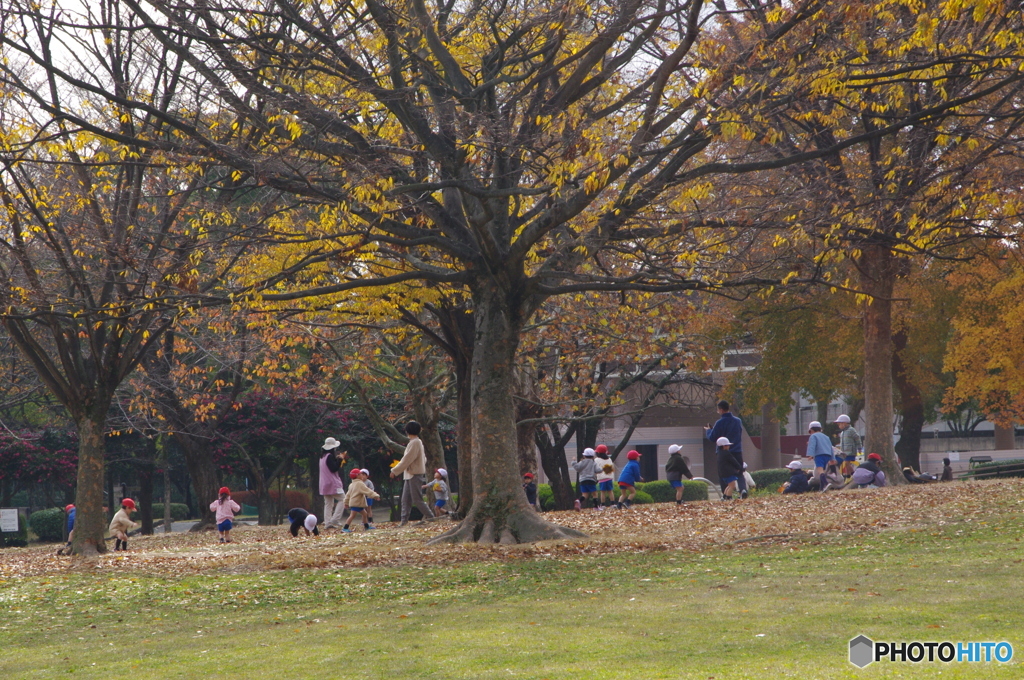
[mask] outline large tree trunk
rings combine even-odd
[[[920,449],[925,417],[923,398],[920,390],[910,379],[902,354],[907,345],[907,335],[904,330],[894,335],[894,350],[892,369],[893,378],[899,391],[901,403],[900,407],[901,419],[900,438],[894,448],[904,466],[909,466],[916,471],[920,471]]]
[[[197,509],[199,514],[199,520],[189,531],[197,531],[214,530],[216,526],[215,512],[209,509],[209,504],[219,497],[218,491],[220,486],[218,471],[209,452],[209,447],[198,438],[193,436],[189,432],[175,431],[174,438],[181,448],[192,483],[198,497]]]
[[[775,415],[776,404],[769,403],[762,406],[762,419],[761,442],[762,465],[767,469],[778,468],[782,467],[780,437],[780,424]]]
[[[1007,425],[994,422],[994,450],[1011,450],[1016,448],[1015,443],[1015,431],[1012,423]]]
[[[137,473],[140,487],[139,494],[139,520],[141,524],[141,534],[146,535],[152,535],[154,531],[153,504],[153,482],[154,464],[150,462],[143,462],[138,465]]]
[[[872,297],[864,305],[863,319],[864,339],[864,409],[866,413],[866,429],[864,444],[867,453],[878,453],[883,458],[883,469],[891,484],[902,484],[904,479],[896,460],[892,439],[893,402],[892,367],[893,356],[892,333],[892,297],[896,275],[896,267],[892,253],[885,246],[865,246],[860,262],[862,290]]]
[[[465,517],[472,506],[474,499],[472,471],[473,471],[472,454],[472,393],[469,366],[459,368],[460,362],[456,362],[457,398],[457,413],[458,421],[456,427],[458,475],[458,500],[457,513],[459,517]]]
[[[75,503],[76,509],[76,518],[74,532],[73,553],[77,555],[93,555],[108,552],[104,537],[107,527],[107,521],[103,509],[105,452],[104,431],[106,408],[97,408],[93,410],[103,415],[86,414],[76,421],[79,440],[77,486]]]
[[[572,479],[566,458],[564,446],[559,446],[558,442],[563,439],[557,429],[552,431],[550,437],[544,428],[536,428],[535,439],[540,452],[541,464],[543,468],[552,492],[555,510],[569,510],[573,508],[576,496],[572,484]]]
[[[472,436],[474,502],[467,516],[458,526],[436,538],[431,542],[467,542],[471,541],[511,543],[584,536],[580,532],[551,524],[542,518],[528,503],[519,478],[515,414],[512,396],[514,387],[514,358],[522,326],[521,307],[491,288],[474,294],[474,311],[476,330],[471,374],[473,431]]]

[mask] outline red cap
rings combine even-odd
[[[599,454],[605,454],[609,451],[608,450],[607,446],[603,445],[599,445],[595,448],[595,452]]]
[[[632,460],[637,460],[642,456],[639,452],[635,450],[630,450],[627,454],[627,459]]]
[[[136,508],[135,502],[130,498],[124,498],[121,502],[122,507],[126,507],[135,510]]]
[[[352,469],[350,472],[350,478],[353,479],[357,479],[361,472],[361,470],[357,469]]]
[[[867,457],[869,461],[870,460],[882,461],[882,457],[879,454],[875,453],[870,453]]]
[[[220,488],[219,493],[220,494],[226,494],[230,495],[230,491],[228,487],[225,486]]]
[[[524,477],[532,479],[534,478],[534,474],[528,472],[523,474]]]
[[[73,504],[68,504],[65,508],[65,512],[67,513],[71,511],[71,510],[75,508],[75,505]]]

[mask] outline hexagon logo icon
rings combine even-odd
[[[874,661],[873,654],[873,641],[862,634],[850,640],[849,645],[849,662],[860,668],[864,668]]]

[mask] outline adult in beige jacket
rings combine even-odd
[[[425,520],[433,516],[423,499],[422,488],[426,471],[426,459],[423,443],[419,436],[421,429],[420,423],[411,420],[405,427],[405,431],[410,440],[399,463],[392,469],[391,474],[392,479],[402,473],[404,481],[401,504],[401,519],[400,526],[406,526],[413,505],[419,508]]]

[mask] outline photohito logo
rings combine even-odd
[[[914,641],[906,642],[876,642],[863,635],[859,635],[849,641],[849,662],[861,669],[876,661],[905,662],[916,663],[929,662],[952,663],[1007,663],[1013,659],[1013,646],[1008,642],[953,642],[949,641],[935,642]]]

